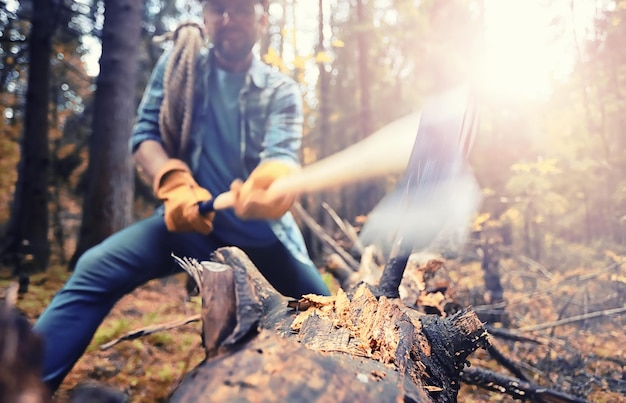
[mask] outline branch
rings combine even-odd
[[[510,341],[519,342],[524,342],[536,344],[545,344],[541,341],[536,339],[521,335],[513,330],[502,328],[497,328],[493,326],[489,325],[485,325],[485,328],[491,336]]]
[[[486,348],[490,356],[491,357],[507,369],[507,370],[520,379],[524,381],[528,381],[527,377],[526,377],[513,361],[507,357],[498,349],[492,343]]]
[[[527,332],[546,329],[555,327],[576,322],[589,319],[600,317],[616,315],[623,314],[626,310],[626,305],[624,307],[600,311],[585,314],[571,317],[547,323],[532,326],[528,326],[517,329],[518,332]]]
[[[355,228],[351,225],[340,218],[336,212],[325,202],[322,202],[322,206],[327,212],[342,232],[351,242],[353,247],[358,251],[359,255],[362,255],[364,252],[364,247],[356,232]]]
[[[461,374],[462,380],[465,383],[478,386],[482,388],[507,394],[511,396],[515,399],[543,402],[578,403],[586,403],[586,400],[555,390],[503,375],[485,369],[477,368],[464,368]]]
[[[295,203],[293,209],[304,222],[322,241],[339,255],[340,255],[353,271],[357,270],[359,266],[358,262],[332,239],[324,230],[304,209],[299,203]]]
[[[162,331],[175,328],[194,322],[201,320],[201,315],[197,314],[180,320],[177,320],[161,324],[151,325],[129,332],[120,337],[100,346],[100,350],[106,350],[123,341],[136,339],[148,335]]]

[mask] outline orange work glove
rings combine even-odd
[[[199,186],[193,178],[189,167],[183,161],[176,159],[169,159],[161,168],[155,176],[153,183],[153,189],[158,199],[164,202],[165,208],[165,222],[168,230],[174,232],[197,232],[208,235],[212,230],[214,213],[200,216],[198,203],[213,199],[212,195],[205,189]]]
[[[284,215],[291,207],[295,200],[295,195],[276,196],[266,191],[276,179],[289,175],[299,168],[295,165],[277,160],[273,160],[261,163],[250,175],[246,181],[236,180],[231,184],[231,191],[235,197],[234,207],[236,215],[244,219],[277,219]]]

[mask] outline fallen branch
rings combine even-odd
[[[132,340],[155,333],[183,326],[190,323],[200,321],[201,319],[201,315],[197,314],[181,320],[177,320],[161,324],[151,325],[131,331],[118,338],[111,341],[100,346],[100,350],[106,350],[123,341]]]
[[[528,326],[517,329],[518,332],[527,332],[541,330],[551,328],[584,320],[600,317],[610,316],[622,314],[626,312],[626,306],[624,307],[618,308],[594,312],[576,316],[571,317],[547,323],[532,326]]]
[[[513,397],[514,399],[527,400],[539,402],[578,403],[586,403],[586,400],[559,391],[541,386],[493,372],[489,370],[477,368],[464,368],[461,374],[462,380],[465,383],[478,386],[485,389],[507,394]]]
[[[501,339],[510,341],[519,342],[531,343],[536,344],[545,344],[541,341],[527,336],[521,335],[513,330],[503,328],[499,328],[485,324],[485,328],[491,336]]]
[[[491,358],[495,360],[504,367],[511,373],[515,376],[524,381],[528,381],[527,377],[523,373],[517,366],[515,362],[509,358],[504,355],[495,345],[491,344],[486,348]]]
[[[354,272],[359,268],[359,263],[348,253],[340,246],[337,243],[332,237],[327,234],[324,230],[303,208],[299,203],[295,203],[292,209],[302,220],[322,241],[339,255],[350,267]]]
[[[357,233],[355,229],[351,224],[340,218],[336,212],[325,202],[322,202],[322,206],[327,212],[342,232],[349,240],[354,248],[358,251],[359,255],[362,255],[364,252],[364,246],[359,238]]]

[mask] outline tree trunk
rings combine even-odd
[[[54,29],[53,5],[51,0],[34,0],[32,22],[29,40],[29,59],[28,84],[24,122],[24,130],[21,141],[21,158],[18,167],[18,178],[13,199],[11,216],[1,254],[12,256],[17,262],[25,255],[32,255],[31,264],[33,270],[44,270],[47,265],[49,256],[48,227],[48,190],[49,168],[48,129],[49,95],[51,40]]]
[[[95,98],[93,129],[90,139],[90,155],[87,173],[87,185],[83,205],[83,218],[77,248],[70,262],[70,268],[74,267],[78,259],[85,251],[110,235],[131,223],[134,180],[131,160],[128,144],[136,109],[135,100],[137,59],[142,17],[141,2],[127,0],[107,1],[105,5],[105,19],[102,37],[102,54]]]
[[[481,248],[483,253],[481,267],[483,271],[483,276],[485,288],[484,295],[484,303],[488,305],[500,306],[504,301],[504,291],[501,284],[500,273],[500,253],[501,243],[492,238],[486,238]],[[495,308],[492,310],[480,315],[481,319],[487,323],[506,322],[507,320],[504,308]]]
[[[204,343],[208,358],[190,373],[172,394],[170,402],[223,401],[316,401],[325,399],[335,401],[382,401],[444,402],[455,401],[460,385],[460,374],[467,358],[476,348],[488,346],[487,333],[472,311],[462,311],[446,319],[420,313],[404,305],[398,300],[375,296],[366,284],[362,284],[347,294],[342,291],[332,297],[308,295],[297,301],[289,300],[277,293],[258,271],[243,252],[235,248],[223,248],[216,251],[212,262],[197,263],[189,260],[182,266],[189,271],[198,270],[203,301]]]

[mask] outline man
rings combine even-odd
[[[34,330],[43,337],[45,349],[43,376],[51,390],[55,391],[84,351],[102,320],[121,297],[151,279],[169,275],[176,271],[170,253],[206,260],[216,248],[232,245],[240,247],[281,294],[297,298],[306,293],[328,295],[329,291],[307,254],[301,235],[289,210],[294,197],[273,198],[264,192],[273,181],[297,168],[302,126],[302,99],[295,82],[280,74],[253,57],[252,48],[267,27],[266,0],[206,0],[203,6],[205,29],[213,45],[198,56],[192,116],[187,144],[182,144],[179,153],[168,151],[159,129],[159,119],[164,93],[164,79],[169,53],[162,56],[155,68],[138,110],[138,117],[131,140],[131,146],[139,169],[153,180],[155,194],[165,204],[154,215],[118,232],[85,253],[79,260],[73,274],[35,324]],[[235,196],[235,208],[205,215],[199,213],[197,204],[229,189]]]

